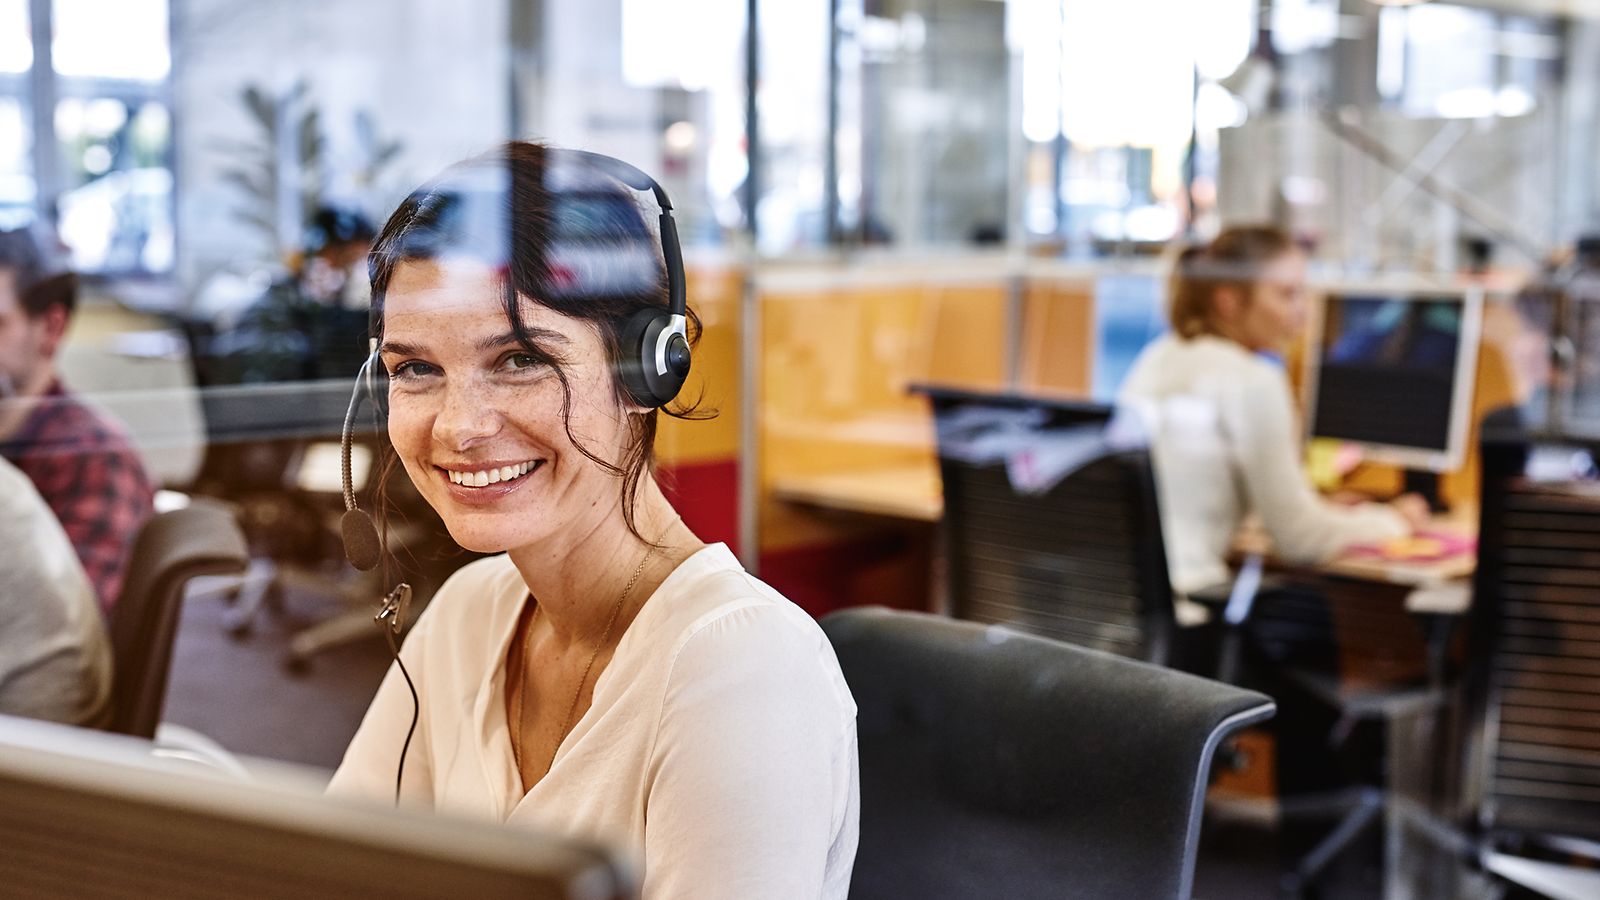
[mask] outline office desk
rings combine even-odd
[[[1339,578],[1393,586],[1408,590],[1405,602],[1406,611],[1421,614],[1461,615],[1465,613],[1470,602],[1470,580],[1476,569],[1476,549],[1424,560],[1391,559],[1370,553],[1345,553],[1321,563],[1310,565],[1289,564],[1273,559],[1269,539],[1257,521],[1250,521],[1233,542],[1235,553],[1240,556],[1258,554],[1265,558],[1269,570],[1291,576],[1298,574]],[[1461,539],[1475,539],[1477,532],[1476,510],[1463,510],[1437,516],[1425,527],[1424,532]]]
[[[943,512],[942,490],[937,465],[914,465],[841,471],[784,477],[773,481],[772,494],[779,499],[824,508],[932,523],[939,521]]]

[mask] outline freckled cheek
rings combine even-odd
[[[430,423],[433,417],[430,411],[422,408],[410,398],[395,398],[390,405],[387,428],[390,442],[410,471],[413,467],[415,458],[427,448],[430,437]]]

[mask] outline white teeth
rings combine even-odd
[[[483,487],[497,483],[510,481],[528,473],[536,467],[536,460],[505,466],[495,469],[467,472],[445,469],[447,476],[452,483],[472,487]]]

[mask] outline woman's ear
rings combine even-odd
[[[1213,316],[1220,322],[1232,322],[1237,320],[1245,305],[1245,292],[1243,286],[1228,284],[1217,286],[1213,294]]]

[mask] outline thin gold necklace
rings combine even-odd
[[[601,649],[606,645],[622,607],[657,548],[657,543],[651,543],[614,605],[606,627],[587,663],[562,725],[559,735],[546,766],[546,774],[553,766],[553,761],[572,724],[572,719],[589,675]],[[520,751],[520,742],[523,726],[523,698],[526,691],[525,686],[519,686],[514,714],[515,723],[511,744],[519,779],[522,774]],[[525,668],[533,627],[540,612],[540,605],[536,602],[524,636],[523,661]]]

